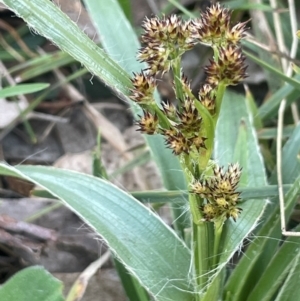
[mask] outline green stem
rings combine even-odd
[[[195,277],[196,281],[197,289],[196,288],[198,299],[202,294],[204,289],[207,284],[209,275],[209,237],[208,222],[203,222],[199,224],[192,223],[193,231],[193,253],[195,273]]]
[[[224,83],[220,83],[217,89],[216,102],[216,111],[214,117],[213,115],[214,125],[215,127],[220,113],[221,107],[222,102],[224,94],[226,89],[226,85]]]
[[[37,143],[37,139],[35,134],[28,120],[27,119],[23,119],[23,123],[26,131],[30,138],[30,141],[34,144],[36,144]]]
[[[204,134],[206,135],[207,140],[205,141],[206,149],[203,149],[200,155],[199,154],[199,159],[198,164],[201,171],[205,170],[206,167],[211,157],[211,155],[213,151],[213,147],[215,131],[215,125],[214,121],[209,112],[201,103],[200,101],[196,100],[195,99],[194,104],[196,108],[200,114],[202,118],[204,123],[202,127],[205,132]]]
[[[159,120],[159,124],[162,128],[167,129],[171,128],[170,127],[170,123],[168,119],[165,115],[156,104],[152,106],[151,106],[154,110],[157,115]]]
[[[173,74],[175,85],[175,91],[177,99],[181,100],[179,101],[184,101],[184,95],[182,87],[181,78],[181,68],[180,61],[181,63],[181,58],[179,55],[177,58],[172,61],[174,62],[172,65]]]
[[[214,268],[217,266],[219,257],[219,247],[223,229],[224,219],[222,218],[214,222],[215,229],[214,234],[214,244],[213,257],[212,268]]]
[[[193,194],[189,194],[189,201],[190,209],[192,217],[192,249],[194,262],[194,267],[196,283],[197,291],[198,292],[196,301],[200,301],[202,293],[207,284],[209,275],[209,271],[211,266],[209,261],[210,255],[211,246],[209,236],[210,238],[209,232],[210,234],[209,228],[210,224],[207,222],[202,220],[203,218],[200,211],[200,206],[203,200]],[[182,167],[184,171],[187,183],[191,183],[193,179],[192,178],[192,174],[190,171],[189,161],[185,159],[182,163]]]

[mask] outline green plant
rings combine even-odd
[[[140,50],[140,58],[148,63],[148,72],[137,73],[146,67],[135,61],[134,54],[139,45],[134,33],[117,2],[84,1],[104,39],[102,45],[106,53],[85,36],[58,8],[48,1],[29,0],[16,1],[2,0],[5,4],[24,18],[26,22],[81,62],[93,73],[97,75],[123,99],[133,98],[142,108],[131,102],[134,113],[141,116],[139,123],[140,130],[150,135],[145,138],[160,169],[167,190],[186,190],[185,201],[173,202],[162,193],[160,197],[178,208],[174,212],[174,224],[177,234],[135,198],[115,187],[107,181],[73,172],[44,167],[24,166],[12,167],[3,163],[0,167],[0,173],[27,179],[42,187],[55,197],[60,199],[103,237],[124,266],[155,299],[160,301],[175,300],[237,300],[283,300],[294,285],[293,275],[299,266],[298,238],[289,238],[280,243],[281,233],[276,196],[268,206],[265,197],[254,198],[257,189],[267,187],[267,177],[254,128],[255,107],[250,98],[225,90],[227,84],[235,84],[245,77],[244,57],[239,47],[239,39],[244,36],[244,24],[229,27],[230,12],[218,5],[212,7],[198,20],[184,22],[175,17],[145,20],[143,40],[147,45]],[[207,69],[208,81],[200,91],[198,100],[192,93],[188,82],[181,72],[180,60],[181,54],[199,40],[212,45],[215,56]],[[290,184],[286,197],[286,216],[290,216],[300,190],[298,153],[300,141],[300,126],[297,126],[284,147],[282,170],[285,184]],[[161,107],[158,95],[154,93],[155,80],[153,75],[173,70],[175,92],[178,100],[178,108],[166,103]],[[252,241],[234,269],[230,271],[228,264],[234,254],[243,248],[244,240],[254,231]],[[124,32],[111,31],[110,14],[118,19]],[[299,89],[300,82],[275,71],[292,86]],[[116,63],[111,57],[118,58],[121,50],[126,59]],[[268,183],[276,185],[276,175],[273,171]],[[183,208],[188,202],[192,216]],[[148,296],[142,293],[138,300],[147,300]],[[240,165],[229,165],[227,171],[221,167],[236,162]],[[173,153],[165,147],[164,136]],[[240,193],[248,190],[248,200]],[[135,71],[133,79],[126,73]],[[100,12],[105,10],[106,18],[101,17]],[[297,295],[299,288],[295,287],[292,292]],[[54,22],[52,29],[48,25],[50,20]]]

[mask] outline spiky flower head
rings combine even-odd
[[[202,209],[205,220],[213,220],[213,219],[226,217],[227,218],[232,217],[235,221],[242,209],[237,206],[239,202],[239,197],[240,193],[236,191],[241,175],[241,169],[238,164],[230,164],[226,171],[224,168],[217,165],[213,168],[213,176],[199,181],[195,181],[191,186],[191,192],[197,194],[202,198],[206,198],[206,203],[199,209]]]
[[[172,134],[169,132],[168,131],[168,136],[166,136],[166,143],[168,147],[172,149],[172,150],[175,155],[179,155],[183,153],[188,154],[189,154],[190,150],[191,150],[192,142],[184,136],[181,132],[177,132],[176,134]]]
[[[158,125],[159,119],[158,121],[158,117],[155,113],[154,115],[147,111],[144,111],[144,116],[140,116],[139,115],[140,119],[137,123],[138,127],[139,125],[138,131],[140,131],[144,133],[144,134],[153,135],[158,129]]]
[[[240,48],[230,44],[226,46],[219,49],[219,56],[217,61],[211,60],[209,66],[205,67],[205,71],[207,75],[207,82],[213,85],[217,85],[221,82],[227,85],[235,85],[247,77],[246,72],[247,66],[244,65],[245,57],[242,53]]]
[[[168,101],[162,103],[162,110],[164,113],[168,118],[169,119],[173,121],[177,121],[178,119],[177,113],[177,109],[175,105],[172,103]]]
[[[163,45],[153,43],[149,43],[146,47],[140,49],[138,54],[138,58],[141,62],[145,62],[150,66],[146,69],[145,69],[148,73],[150,75],[155,75],[161,72],[163,74],[169,71],[171,67],[171,61],[170,57],[171,51],[170,49]]]
[[[195,131],[199,131],[201,126],[202,118],[199,114],[198,110],[196,109],[192,100],[188,97],[187,97],[183,104],[181,112],[177,113],[179,121],[177,128],[182,130],[182,131],[190,133],[194,133]]]
[[[131,80],[133,87],[131,90],[131,94],[130,98],[134,101],[139,104],[148,104],[148,105],[154,102],[153,94],[156,86],[155,78],[148,75],[143,72],[134,74],[134,76]]]
[[[193,21],[193,37],[201,43],[211,46],[219,47],[224,46],[228,44],[238,44],[245,35],[245,27],[246,23],[239,23],[235,26],[231,28],[230,23],[231,14],[229,10],[223,7],[218,3],[208,8],[203,14],[200,19]]]
[[[144,22],[142,26],[145,31],[141,38],[142,42],[146,45],[139,50],[138,58],[143,62],[145,62],[149,65],[148,72],[153,75],[160,72],[164,73],[170,70],[172,66],[172,61],[183,54],[187,50],[191,49],[196,43],[195,39],[192,36],[192,25],[191,21],[184,21],[175,15],[170,15],[172,16],[160,18],[156,17],[150,18],[145,18]]]
[[[227,30],[225,34],[227,42],[234,45],[235,45],[239,44],[241,40],[242,39],[246,37],[246,29],[247,31],[246,25],[248,22],[247,20],[246,22],[238,23],[234,26],[228,31]]]
[[[199,98],[199,100],[202,104],[205,108],[206,107],[209,112],[213,115],[215,111],[216,99],[216,87],[213,85],[206,83],[200,88],[198,96]]]

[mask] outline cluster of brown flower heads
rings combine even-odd
[[[212,221],[224,217],[228,218],[232,217],[235,221],[242,209],[236,206],[240,200],[240,192],[235,191],[240,180],[241,174],[241,169],[238,164],[230,164],[225,172],[224,167],[215,166],[213,170],[214,175],[213,176],[199,181],[195,181],[191,186],[191,193],[197,194],[202,198],[206,198],[206,202],[201,208],[202,212],[205,220]]]
[[[239,44],[240,39],[245,36],[245,23],[239,23],[231,28],[230,21],[231,14],[228,10],[217,4],[208,8],[201,18],[185,21],[175,15],[161,18],[155,17],[150,19],[146,18],[142,26],[145,31],[141,38],[144,45],[140,50],[138,56],[139,60],[147,63],[148,67],[140,73],[134,75],[132,82],[133,86],[131,98],[143,108],[144,114],[138,123],[140,131],[146,134],[153,134],[158,133],[165,136],[167,145],[172,149],[174,154],[179,155],[183,153],[188,154],[192,151],[198,151],[205,146],[206,137],[201,134],[202,119],[194,103],[195,98],[192,94],[188,80],[182,74],[181,82],[183,94],[178,109],[170,103],[164,103],[159,111],[163,113],[165,119],[162,125],[162,115],[158,114],[153,95],[156,85],[156,77],[172,69],[174,63],[185,52],[198,43],[204,43],[217,49],[218,57],[211,61],[209,66],[205,67],[207,79],[201,88],[198,95],[198,101],[213,115],[216,108],[216,92],[218,84],[234,85],[241,81],[245,76],[246,67],[244,65],[245,58],[242,53]]]
[[[246,68],[244,64],[245,59],[240,48],[239,42],[245,35],[245,30],[246,23],[239,23],[232,27],[230,23],[231,13],[225,8],[217,4],[211,6],[202,14],[201,18],[185,21],[174,15],[160,19],[156,17],[150,19],[146,18],[142,26],[145,31],[141,38],[144,45],[139,51],[138,57],[140,61],[147,63],[148,67],[140,73],[134,74],[132,81],[131,99],[135,101],[144,111],[138,123],[140,131],[146,134],[160,134],[165,136],[166,143],[175,155],[187,154],[191,158],[197,158],[206,148],[206,140],[202,117],[199,111],[199,102],[213,118],[218,110],[216,101],[218,86],[235,85],[246,77]],[[202,180],[194,182],[191,186],[191,192],[205,200],[200,208],[204,220],[210,221],[232,217],[235,221],[241,210],[238,206],[239,194],[236,190],[241,174],[241,170],[238,165],[230,165],[227,170],[215,165],[213,170],[214,176],[210,177],[202,176]],[[215,55],[209,66],[205,67],[207,79],[200,89],[197,99],[192,93],[188,79],[182,74],[178,76],[178,62],[184,52],[194,47],[198,42],[213,47]],[[179,102],[178,107],[168,102],[158,106],[154,99],[157,77],[171,70],[175,73],[175,68],[177,72],[174,76],[174,89]]]

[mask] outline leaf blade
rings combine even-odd
[[[184,244],[173,231],[169,228],[152,212],[133,198],[110,183],[101,179],[74,172],[39,166],[19,166],[15,168],[0,163],[0,172],[25,178],[41,186],[60,199],[103,237],[125,265],[130,272],[135,275],[146,288],[160,301],[177,300],[192,300],[191,288],[189,282],[190,252]],[[176,248],[176,254],[173,253]]]

